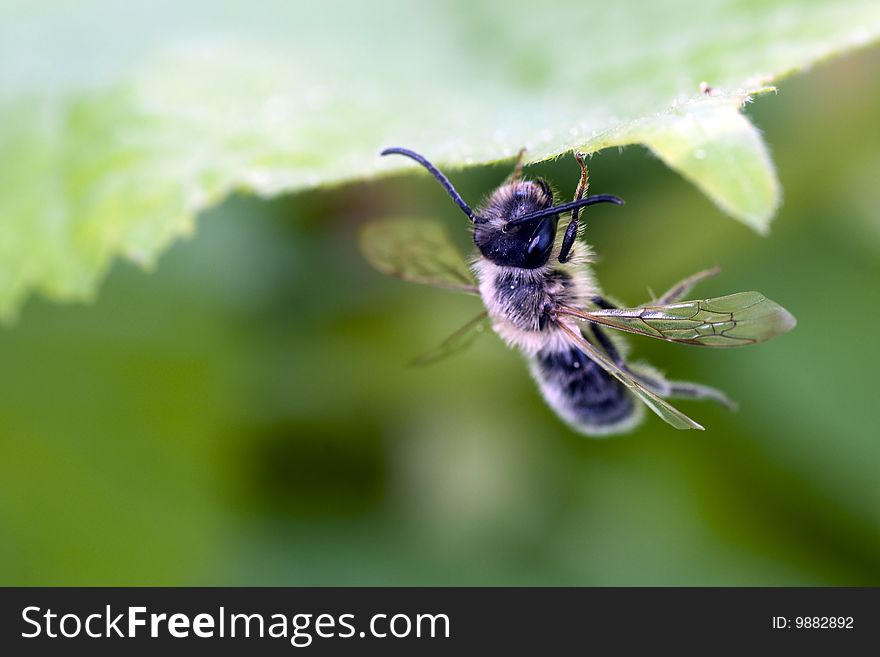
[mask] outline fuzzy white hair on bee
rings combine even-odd
[[[450,352],[467,343],[469,335],[487,316],[495,332],[510,346],[520,350],[529,361],[530,371],[549,406],[573,429],[588,436],[602,437],[627,431],[640,424],[644,404],[678,430],[704,428],[664,400],[671,397],[711,399],[731,408],[735,405],[719,390],[698,384],[669,381],[648,365],[629,363],[623,339],[605,333],[608,328],[681,343],[717,347],[740,346],[762,341],[791,329],[796,321],[785,309],[756,292],[744,292],[713,299],[680,301],[695,284],[720,272],[716,267],[688,277],[654,300],[636,308],[621,308],[604,297],[589,268],[593,256],[589,246],[577,241],[583,225],[579,216],[586,206],[603,203],[623,205],[621,198],[609,194],[587,195],[589,182],[585,156],[575,155],[581,171],[573,201],[558,204],[548,182],[522,178],[523,151],[512,174],[475,211],[468,205],[445,175],[423,156],[406,148],[388,148],[381,155],[405,155],[425,168],[438,182],[471,223],[476,251],[469,270],[437,226],[396,220],[368,226],[362,234],[361,248],[372,264],[385,273],[412,281],[479,294],[487,311],[445,341],[438,353]],[[556,234],[561,215],[572,214],[563,234]]]

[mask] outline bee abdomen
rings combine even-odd
[[[540,351],[531,360],[532,373],[539,385],[548,404],[575,429],[587,435],[599,436],[623,432],[635,426],[641,418],[641,407],[626,387],[578,349],[571,347],[564,351]]]

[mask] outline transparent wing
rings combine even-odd
[[[692,429],[703,430],[704,427],[690,418],[644,386],[629,374],[616,365],[598,349],[589,342],[577,331],[561,323],[557,324],[586,355],[627,387],[658,416],[676,429]]]
[[[488,314],[484,311],[450,335],[439,345],[434,349],[419,356],[411,361],[410,366],[422,366],[429,365],[456,354],[467,348],[477,337],[485,331],[489,323]]]
[[[743,346],[763,341],[791,330],[796,324],[795,318],[785,309],[756,291],[737,293],[717,298],[627,309],[599,309],[587,311],[568,307],[560,308],[559,314],[586,320],[624,331],[679,343],[722,348]]]
[[[395,218],[375,221],[365,225],[360,234],[360,249],[370,264],[383,273],[413,282],[478,294],[476,283],[463,257],[450,241],[441,225],[431,221]]]

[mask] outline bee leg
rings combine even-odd
[[[564,263],[568,261],[572,247],[577,236],[578,223],[576,218],[572,218],[565,232],[559,256],[559,262]],[[574,211],[576,214],[577,210]]]
[[[604,310],[615,309],[617,308],[617,306],[604,298],[599,296],[594,296],[592,301],[595,305]]]
[[[591,329],[597,343],[614,363],[634,378],[660,396],[666,396],[670,394],[671,390],[670,386],[665,380],[644,374],[629,367],[626,361],[612,341],[601,327],[595,324],[591,324]],[[614,307],[609,304],[605,303],[609,306]]]
[[[579,208],[572,210],[572,217],[566,229],[562,243],[558,260],[561,264],[567,262],[576,238],[579,225]],[[581,169],[581,176],[573,200],[575,201],[579,200],[585,196],[589,187],[589,178],[588,169],[586,163],[586,156],[579,153],[575,153],[575,157]]]
[[[524,163],[524,157],[527,150],[523,147],[518,153],[514,169],[505,182],[507,184],[517,182],[522,178]]]
[[[719,403],[732,412],[738,410],[738,404],[721,391],[712,387],[690,382],[676,381],[668,382],[669,388],[668,396],[673,397],[695,399],[707,399],[715,401]]]
[[[700,271],[680,281],[674,285],[662,295],[648,302],[643,305],[664,305],[678,301],[688,294],[693,287],[704,280],[716,276],[721,272],[720,268],[716,266],[710,269]]]
[[[610,339],[600,327],[592,323],[590,327],[597,343],[613,362],[618,366],[624,368],[626,367],[626,363],[619,351]]]

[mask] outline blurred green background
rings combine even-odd
[[[591,210],[587,234],[602,258],[595,268],[606,291],[632,304],[697,270],[720,263],[724,274],[698,289],[700,297],[756,288],[789,308],[800,321],[795,332],[753,349],[714,352],[632,338],[634,356],[649,360],[672,376],[721,386],[742,405],[734,416],[709,404],[681,402],[679,407],[709,428],[705,433],[675,431],[650,414],[638,431],[612,440],[590,440],[570,432],[542,402],[520,357],[486,334],[467,353],[425,369],[406,368],[409,358],[429,349],[480,310],[477,300],[387,279],[369,269],[356,249],[357,228],[366,219],[396,214],[443,218],[466,249],[465,222],[430,179],[413,175],[265,201],[234,197],[201,218],[196,238],[175,245],[151,275],[118,262],[93,306],[61,306],[32,298],[17,324],[0,332],[0,578],[5,585],[414,585],[880,585],[880,440],[876,424],[880,360],[875,340],[880,302],[880,129],[880,52],[873,50],[840,59],[782,83],[778,97],[762,97],[747,110],[773,149],[786,199],[767,239],[723,216],[706,198],[641,148],[602,152],[591,160],[592,191],[621,194],[628,202],[625,210]],[[501,182],[508,165],[452,173],[465,199],[477,199]],[[550,179],[568,197],[578,176],[571,157],[527,170]]]

